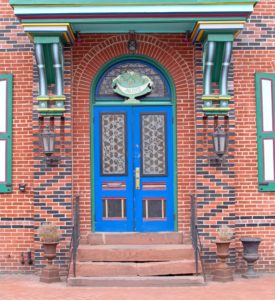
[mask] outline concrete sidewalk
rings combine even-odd
[[[224,283],[209,282],[204,286],[196,286],[176,288],[100,288],[78,287],[67,287],[65,282],[60,283],[48,284],[40,283],[38,277],[33,275],[0,275],[0,300],[40,300],[53,299],[57,300],[61,299],[72,300],[145,300],[153,299],[162,300],[187,300],[191,299],[198,300],[218,299],[225,300],[236,300],[240,299],[244,300],[275,300],[275,274],[263,275],[258,279],[248,280],[236,277],[234,282]]]

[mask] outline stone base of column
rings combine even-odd
[[[233,281],[233,272],[231,268],[226,264],[221,263],[220,265],[219,263],[213,273],[213,277],[212,280],[215,281],[224,282]]]
[[[47,283],[60,282],[59,268],[57,266],[53,265],[48,265],[42,270],[40,278],[41,283],[42,282]]]

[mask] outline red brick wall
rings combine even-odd
[[[203,255],[206,265],[211,268],[216,261],[216,247],[214,241],[217,235],[217,230],[223,223],[233,227],[235,226],[235,205],[236,201],[235,186],[234,159],[234,138],[235,124],[234,101],[230,101],[229,106],[233,109],[229,113],[229,117],[223,116],[204,116],[202,109],[204,104],[202,100],[203,90],[203,57],[202,44],[195,44],[195,66],[196,96],[195,100],[196,106],[196,188],[197,211],[197,217],[198,229],[203,247]],[[209,161],[209,157],[213,157],[212,134],[218,125],[228,132],[229,136],[229,144],[228,153],[225,160],[222,164]],[[234,95],[233,75],[232,68],[229,72],[229,95]],[[234,248],[234,241],[231,245],[229,261],[233,265],[236,259],[236,252]],[[219,92],[215,86],[214,92]]]
[[[161,63],[167,70],[174,80],[177,97],[176,101],[177,105],[177,122],[178,134],[177,138],[178,158],[178,200],[179,220],[178,224],[179,230],[188,233],[189,231],[189,212],[190,206],[189,193],[194,191],[195,161],[194,144],[195,146],[194,133],[195,116],[194,113],[194,85],[193,76],[194,68],[193,63],[194,49],[190,42],[185,35],[180,34],[168,35],[147,35],[137,34],[138,48],[137,54],[145,55]],[[73,49],[73,67],[74,71],[73,84],[73,118],[74,146],[73,150],[74,154],[73,174],[74,194],[80,194],[81,226],[82,233],[88,233],[91,229],[91,195],[90,160],[90,114],[89,110],[90,100],[90,89],[93,78],[103,65],[115,57],[128,54],[127,45],[128,35],[80,35]]]
[[[235,228],[235,239],[231,242],[230,262],[236,266],[237,270],[243,269],[242,248],[240,241],[240,237],[248,236],[261,237],[263,241],[260,246],[260,258],[257,264],[257,269],[261,271],[275,271],[275,250],[274,246],[275,228],[275,202],[274,192],[266,193],[258,193],[258,177],[256,123],[255,72],[275,73],[275,42],[274,27],[275,1],[262,0],[256,7],[245,28],[234,43],[232,64],[229,76],[229,93],[234,97],[230,104],[231,110],[228,121],[222,117],[217,118],[209,117],[204,119],[201,109],[203,105],[201,100],[202,90],[202,51],[200,44],[196,45],[195,57],[196,75],[197,143],[196,177],[198,212],[198,224],[202,237],[205,261],[210,264],[216,261],[216,249],[215,244],[211,242],[217,234],[217,228],[222,224],[228,224]],[[211,154],[211,139],[209,135],[214,129],[214,124],[221,124],[228,128],[230,138],[229,151],[226,162],[221,166],[212,166],[207,163],[207,156]]]
[[[66,46],[64,50],[65,66],[65,80],[66,112],[62,118],[40,117],[37,111],[38,80],[37,71],[34,60],[33,45],[23,31],[7,0],[1,0],[0,7],[0,74],[13,73],[13,175],[12,179],[13,193],[0,194],[0,271],[30,271],[34,268],[26,264],[21,265],[21,253],[23,252],[27,262],[27,252],[30,248],[37,267],[41,266],[45,261],[41,255],[42,251],[40,241],[36,229],[43,222],[52,222],[61,228],[62,239],[58,247],[58,256],[56,262],[64,267],[68,264],[68,252],[72,222],[71,218],[72,214],[72,188],[71,125],[71,55],[71,48]],[[57,137],[57,154],[61,159],[57,167],[51,168],[46,168],[44,157],[39,144],[39,134],[43,129],[43,125],[54,124]],[[20,193],[18,187],[19,182],[27,184],[26,193]]]
[[[234,56],[234,84],[235,96],[234,96],[236,120],[235,153],[235,170],[236,178],[235,182],[236,190],[236,234],[237,238],[244,236],[252,236],[264,238],[260,246],[260,253],[261,257],[258,263],[259,270],[271,271],[275,271],[275,192],[258,192],[258,176],[257,153],[256,124],[255,76],[255,72],[275,73],[275,24],[274,20],[275,12],[275,1],[263,0],[256,6],[255,11],[245,29],[240,35],[235,43]],[[239,267],[242,267],[241,253],[238,253],[238,259]],[[238,243],[238,252],[242,251],[241,243]]]
[[[257,266],[259,270],[274,271],[275,267],[274,243],[275,231],[275,200],[274,193],[259,193],[257,186],[257,155],[256,132],[255,89],[254,76],[255,72],[275,72],[274,1],[262,0],[257,6],[245,29],[234,44],[233,63],[230,73],[230,93],[234,96],[230,105],[233,109],[228,120],[211,118],[203,118],[201,97],[202,93],[202,48],[200,44],[193,46],[184,34],[138,34],[138,53],[158,61],[165,67],[174,80],[177,97],[178,204],[179,216],[178,228],[187,235],[189,230],[190,193],[196,193],[199,207],[199,227],[203,235],[204,255],[209,262],[215,262],[215,246],[210,242],[215,238],[217,226],[225,222],[235,227],[236,241],[232,243],[231,254],[231,262],[237,262],[237,267],[242,269],[240,237],[247,235],[265,238],[260,247],[261,258]],[[65,47],[65,74],[66,113],[63,118],[55,118],[56,131],[58,135],[58,151],[62,159],[58,168],[46,170],[38,143],[38,135],[41,125],[53,122],[49,118],[39,119],[36,109],[37,83],[37,71],[34,67],[33,48],[13,14],[7,0],[0,0],[0,74],[10,73],[14,74],[13,112],[13,193],[0,195],[0,271],[30,271],[31,267],[20,264],[21,254],[29,249],[36,250],[36,265],[42,265],[41,248],[35,229],[43,221],[48,220],[57,223],[61,228],[64,238],[59,248],[59,263],[65,266],[70,236],[72,196],[80,194],[81,233],[85,236],[91,229],[91,199],[90,132],[90,89],[93,79],[103,64],[115,57],[127,54],[127,35],[96,34],[79,36],[73,48]],[[211,154],[210,135],[217,122],[228,126],[231,141],[228,160],[223,167],[208,166],[207,156]],[[18,183],[27,183],[27,193],[19,193]]]
[[[0,271],[5,271],[9,270],[18,271],[29,271],[31,268],[20,263],[21,257],[21,252],[26,252],[28,249],[33,247],[33,183],[33,140],[32,115],[33,60],[32,45],[24,33],[13,13],[12,9],[9,5],[7,0],[0,0],[0,7],[0,74],[13,74],[13,179],[13,193],[0,194]],[[27,184],[27,189],[25,193],[19,192],[18,187],[19,182]]]

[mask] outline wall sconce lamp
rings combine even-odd
[[[136,34],[135,31],[131,31],[133,30],[129,31],[129,32],[128,49],[129,53],[134,54],[136,53],[138,46],[136,38]]]
[[[45,160],[47,165],[49,166],[53,166],[57,164],[59,159],[58,157],[53,157],[52,155],[55,151],[55,139],[56,135],[52,129],[51,131],[49,126],[46,126],[44,130],[40,135],[40,137],[41,143],[43,147],[43,151],[46,156]]]
[[[215,156],[210,156],[209,159],[211,163],[221,163],[221,165],[224,161],[224,154],[226,153],[228,145],[228,134],[224,131],[222,130],[220,126],[217,126],[216,129],[212,135],[213,149],[214,147]]]

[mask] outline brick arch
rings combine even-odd
[[[78,44],[73,47],[73,88],[72,92],[73,98],[73,169],[73,185],[73,190],[75,194],[80,194],[81,204],[81,228],[82,234],[90,232],[91,226],[91,195],[90,142],[90,98],[91,85],[95,76],[106,63],[114,58],[128,54],[127,43],[128,39],[128,35],[82,35]],[[194,166],[195,159],[190,156],[190,151],[194,151],[194,138],[195,134],[192,134],[195,116],[194,97],[194,77],[193,73],[194,49],[190,42],[181,35],[144,35],[137,36],[138,46],[138,54],[143,55],[156,61],[162,65],[168,72],[172,78],[176,89],[177,119],[178,128],[180,128],[178,135],[177,147],[178,151],[178,184],[179,182],[178,195],[179,203],[178,207],[179,217],[179,230],[183,230],[188,231],[189,213],[189,194],[194,188],[194,172],[190,171]],[[189,128],[185,137],[182,129],[187,123]],[[179,184],[184,181],[184,187]]]
[[[118,36],[113,36],[107,39],[95,47],[91,48],[89,52],[84,56],[74,73],[73,78],[73,87],[74,95],[78,95],[79,92],[89,89],[93,78],[103,65],[115,57],[128,54],[127,46],[128,36],[126,35],[120,35]],[[174,81],[176,89],[186,87],[187,98],[189,95],[188,85],[192,84],[193,75],[189,66],[181,55],[173,48],[169,46],[164,42],[154,36],[146,35],[139,35],[137,40],[139,47],[138,54],[144,55],[157,61],[165,67],[170,74]]]

